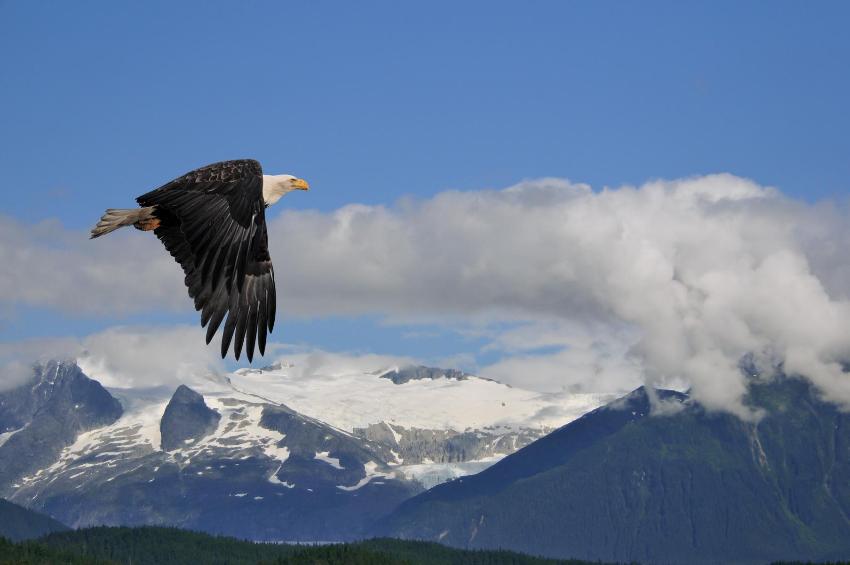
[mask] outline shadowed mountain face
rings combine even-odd
[[[34,512],[0,498],[0,537],[15,541],[37,538],[53,532],[59,532],[69,530],[66,526],[45,515]]]
[[[726,414],[708,414],[688,402],[668,416],[650,416],[650,400],[643,389],[569,424],[512,455],[479,474],[438,486],[408,501],[376,528],[378,534],[433,540],[468,548],[506,548],[551,556],[658,563],[760,563],[781,559],[847,558],[850,554],[850,416],[825,403],[805,382],[784,377],[776,382],[753,384],[749,402],[767,411],[759,423],[747,423]],[[681,404],[685,396],[660,390],[662,400]]]

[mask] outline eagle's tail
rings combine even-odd
[[[147,207],[131,209],[107,209],[97,224],[91,231],[90,239],[96,238],[122,227],[133,225],[142,230],[153,229],[158,226],[159,222],[153,213],[154,207]]]

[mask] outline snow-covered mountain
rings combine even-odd
[[[419,491],[451,478],[481,470],[558,426],[605,402],[603,395],[539,394],[461,373],[422,367],[391,368],[378,372],[311,367],[309,372],[290,363],[193,380],[191,387],[142,389],[104,389],[72,363],[52,363],[36,368],[33,382],[0,395],[0,465],[0,496],[48,513],[71,526],[98,524],[169,524],[256,539],[279,540],[351,539],[363,531],[367,524]],[[12,464],[24,448],[28,465]],[[32,408],[37,401],[47,408]]]
[[[299,412],[313,416],[341,429],[351,431],[381,422],[405,428],[469,430],[473,429],[498,428],[509,430],[558,427],[613,399],[613,395],[563,393],[543,393],[517,388],[457,371],[425,367],[394,367],[373,372],[336,367],[306,369],[293,364],[279,363],[264,369],[242,369],[228,376],[234,388],[278,402],[282,402]]]

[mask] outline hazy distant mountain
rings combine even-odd
[[[410,366],[406,367],[397,367],[380,374],[381,378],[389,379],[395,384],[403,384],[412,380],[430,379],[431,380],[443,378],[458,380],[465,380],[472,376],[458,370],[450,369],[445,369],[422,366]]]
[[[850,416],[827,404],[803,381],[786,378],[770,383],[754,383],[749,401],[768,412],[756,425],[725,414],[707,414],[678,393],[660,392],[665,402],[682,407],[663,416],[650,416],[650,402],[644,389],[584,416],[475,475],[443,484],[408,500],[373,533],[431,540],[468,548],[505,548],[552,556],[661,563],[763,563],[778,559],[850,558]]]
[[[0,538],[5,538],[14,541],[37,538],[53,532],[58,532],[68,530],[66,526],[48,516],[29,510],[0,498]]]

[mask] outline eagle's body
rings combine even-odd
[[[201,314],[201,325],[207,327],[206,342],[210,342],[227,314],[222,334],[221,353],[224,358],[232,340],[234,356],[239,359],[244,343],[248,359],[252,361],[255,343],[264,355],[267,333],[273,330],[276,305],[274,274],[268,248],[265,209],[291,190],[308,188],[307,182],[289,175],[263,175],[260,164],[252,159],[220,162],[197,169],[137,198],[140,208],[129,210],[108,210],[90,236],[94,238],[129,224],[145,231],[152,230],[183,269],[189,294]]]

